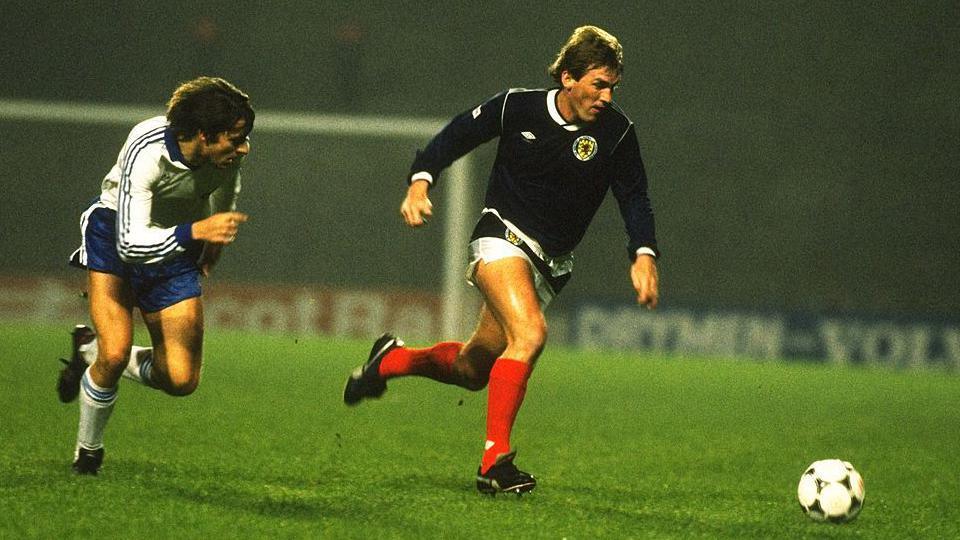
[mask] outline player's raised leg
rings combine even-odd
[[[98,350],[95,333],[88,325],[76,325],[71,332],[71,352],[69,360],[61,358],[60,360],[64,365],[58,376],[57,391],[59,400],[64,403],[70,403],[76,399],[80,390],[81,379],[88,366],[96,360]]]
[[[506,338],[489,309],[483,306],[477,329],[466,343],[451,341],[441,342],[426,348],[407,348],[403,341],[390,334],[384,334],[375,341],[366,362],[355,370],[348,378],[344,392],[344,402],[353,406],[366,398],[378,398],[386,391],[386,380],[406,376],[421,376],[474,391],[481,390],[486,386],[493,363],[506,346]]]
[[[352,406],[357,404],[364,399],[379,398],[386,390],[386,381],[380,374],[381,363],[388,354],[404,345],[403,341],[391,334],[387,333],[380,336],[373,344],[367,359],[365,363],[355,369],[348,378],[344,388],[343,399],[345,404]]]
[[[194,392],[199,385],[202,363],[202,348],[204,328],[202,300],[198,297],[192,297],[155,312],[144,313],[143,317],[151,336],[154,345],[152,379],[154,385],[168,394],[175,396],[185,396]]]
[[[65,366],[61,371],[58,377],[57,390],[59,400],[64,403],[69,403],[76,399],[80,391],[81,379],[88,366],[96,361],[99,351],[99,341],[93,329],[85,325],[76,325],[71,333],[71,360],[59,359]],[[123,377],[150,387],[155,386],[152,380],[153,348],[133,345],[129,351],[128,362],[122,374]]]
[[[463,346],[453,365],[453,370],[458,380],[458,385],[470,390],[477,391],[486,387],[489,381],[491,371],[496,360],[502,355],[507,345],[507,340],[503,329],[488,306],[484,303],[481,307],[479,321],[472,335]]]

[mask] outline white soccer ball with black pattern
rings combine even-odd
[[[797,491],[799,503],[806,514],[816,521],[827,521],[837,523],[847,522],[855,518],[862,509],[865,494],[863,478],[849,462],[838,459],[828,459],[813,462],[801,476]]]

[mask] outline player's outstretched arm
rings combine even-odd
[[[637,300],[641,305],[645,305],[649,309],[656,309],[658,302],[658,272],[656,264],[656,259],[652,256],[644,254],[640,254],[636,258],[632,265],[630,271],[632,283],[637,293]]]
[[[427,223],[428,218],[432,217],[432,204],[428,197],[428,193],[430,185],[426,180],[416,180],[409,185],[406,196],[401,205],[400,212],[406,224],[411,227],[419,227]]]
[[[194,239],[224,245],[232,243],[236,238],[238,230],[240,224],[248,220],[248,216],[240,212],[223,212],[216,213],[202,220],[193,223],[191,229],[191,234]]]

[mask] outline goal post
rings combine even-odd
[[[470,228],[471,189],[469,183],[475,173],[473,158],[468,154],[453,164],[445,173],[448,179],[442,188],[443,256],[440,326],[442,337],[450,339],[465,339],[469,330],[466,315],[473,311],[469,305],[464,277]],[[343,137],[422,141],[432,136],[445,125],[445,121],[428,118],[372,116],[273,111],[257,111],[256,128],[258,133],[327,135]],[[130,126],[151,116],[162,114],[162,110],[148,106],[11,99],[0,99],[0,121],[17,121],[64,124]]]

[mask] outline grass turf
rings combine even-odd
[[[55,398],[56,356],[67,354],[68,328],[2,323],[0,335],[0,537],[318,537],[341,538],[499,537],[546,538],[804,538],[960,538],[960,415],[960,375],[856,369],[807,364],[655,358],[639,354],[580,352],[548,347],[532,379],[513,436],[520,466],[539,477],[538,490],[525,496],[484,497],[475,492],[473,479],[483,439],[486,395],[413,378],[392,381],[385,398],[348,409],[340,402],[344,376],[366,356],[369,342],[208,332],[203,383],[189,398],[172,398],[125,380],[106,435],[107,458],[99,477],[75,477],[68,468],[76,433],[77,405],[61,405]],[[866,504],[858,520],[846,525],[817,524],[804,517],[795,499],[796,482],[809,462],[830,456],[850,460],[866,478]]]

